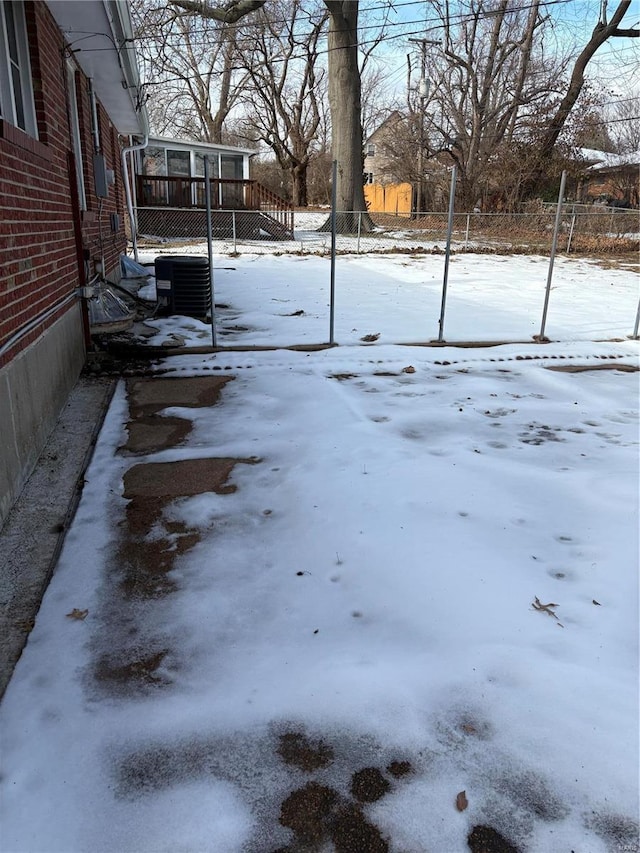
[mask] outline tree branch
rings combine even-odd
[[[189,12],[197,14],[203,17],[216,20],[230,24],[235,23],[245,16],[265,5],[266,0],[233,0],[221,6],[211,6],[204,0],[171,0],[172,4]]]

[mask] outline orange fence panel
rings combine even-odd
[[[411,215],[412,191],[412,186],[407,183],[389,185],[367,184],[364,188],[367,205],[370,213],[384,213],[401,216],[407,216]]]

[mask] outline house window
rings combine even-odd
[[[372,172],[365,172],[363,175],[363,182],[365,185],[374,183],[374,177]]]
[[[142,151],[143,165],[143,174],[150,176],[164,176],[167,174],[166,169],[166,164],[165,149],[158,147],[149,146]]]
[[[34,138],[38,138],[30,65],[30,60],[23,2],[0,2],[0,117],[24,131]]]
[[[190,177],[190,152],[179,150],[167,150],[167,167],[168,175],[175,177]]]
[[[366,152],[366,156],[370,156],[371,157],[375,156],[375,146],[372,142],[367,144]]]
[[[69,103],[69,117],[75,165],[79,206],[81,211],[87,210],[87,204],[84,177],[83,155],[78,106],[78,93],[76,83],[76,69],[74,63],[70,61],[67,64],[67,80]]]

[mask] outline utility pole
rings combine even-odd
[[[419,39],[409,38],[410,42],[420,45],[421,57],[421,73],[418,85],[418,93],[420,100],[420,123],[419,146],[417,159],[418,181],[418,186],[416,202],[416,211],[417,215],[424,211],[424,153],[425,131],[425,101],[429,93],[429,82],[426,77],[426,53],[427,45],[437,45],[441,42],[425,39]]]

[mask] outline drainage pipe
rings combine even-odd
[[[79,298],[80,294],[77,290],[68,294],[52,306],[41,313],[24,325],[7,340],[0,348],[0,358],[8,352],[25,336],[43,323],[68,303]]]

